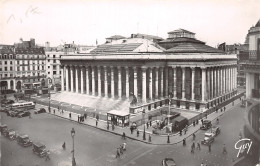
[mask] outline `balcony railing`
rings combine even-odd
[[[260,60],[260,50],[250,50],[249,53],[249,60]]]
[[[252,89],[252,97],[254,98],[258,98],[259,100],[260,96],[260,89]]]

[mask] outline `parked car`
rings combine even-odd
[[[204,138],[201,142],[201,144],[208,145],[212,143],[213,141],[214,143],[214,134],[212,133],[207,133],[209,132],[205,133],[205,137]]]
[[[24,111],[20,113],[16,116],[19,118],[26,117],[26,116],[30,116],[31,113],[28,111]]]
[[[34,144],[33,142],[33,152],[37,155],[41,157],[43,157],[47,155],[47,153],[50,153],[48,152],[50,151],[46,150],[46,146],[43,144],[39,142],[35,142]]]
[[[214,137],[216,137],[219,133],[220,135],[220,128],[217,126],[213,126],[211,129],[211,134],[212,132]]]
[[[17,139],[16,138],[16,134],[15,130],[11,129],[8,129],[7,131],[3,133],[5,136],[11,140]]]
[[[12,117],[14,117],[19,116],[17,115],[23,112],[23,110],[11,110],[13,111],[9,111],[9,115]]]
[[[1,124],[0,127],[1,134],[2,133],[6,130],[7,130],[7,125],[6,124]]]
[[[209,120],[204,120],[202,126],[201,125],[200,129],[205,130],[206,130],[212,127],[211,121]]]
[[[134,130],[137,129],[137,125],[134,121],[130,127],[130,129]]]
[[[1,101],[1,106],[3,106],[1,107],[6,106],[10,104],[13,104],[14,102],[14,100],[5,99]]]
[[[19,134],[21,135],[17,135],[17,142],[18,144],[23,146],[26,147],[33,145],[32,144],[32,142],[29,138],[29,136],[24,134]]]
[[[40,110],[35,110],[34,112],[35,114],[46,113],[46,110],[43,108],[38,109]]]
[[[170,158],[166,158],[162,160],[162,166],[177,166],[175,161],[173,160],[175,159]]]

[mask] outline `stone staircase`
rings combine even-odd
[[[96,108],[96,109],[109,111],[114,109],[115,110],[121,110],[127,112],[129,112],[130,101],[127,99],[115,99],[102,97],[86,95],[87,94],[80,94],[68,92],[62,92],[60,93],[52,94],[51,99],[54,100],[62,102],[64,102],[81,106],[84,106],[92,108]]]

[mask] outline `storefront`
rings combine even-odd
[[[126,127],[124,126],[129,126],[129,121],[130,115],[129,113],[122,111],[112,110],[108,112],[107,115],[107,119],[108,123],[113,124],[117,126]]]

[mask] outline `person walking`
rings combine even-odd
[[[149,133],[149,142],[151,142],[151,135]]]
[[[125,132],[123,132],[122,137],[125,141],[126,138],[126,136]]]
[[[148,122],[146,124],[148,130],[149,127],[149,123]]]
[[[223,144],[223,153],[222,151],[223,154],[227,154],[227,152],[225,144]]]
[[[193,135],[193,140],[195,140],[196,136],[194,132],[192,135]]]
[[[191,153],[194,153],[193,144],[191,146]]]
[[[114,131],[115,127],[113,123],[112,124],[112,131]]]
[[[152,121],[150,121],[150,126],[152,126]]]
[[[107,130],[109,130],[109,123],[107,123]]]
[[[46,161],[50,160],[49,153],[47,151],[45,161]]]
[[[184,138],[183,141],[183,146],[186,146],[186,138]]]
[[[118,147],[116,153],[116,158],[120,158],[120,152]]]
[[[55,115],[55,108],[53,111]]]
[[[208,146],[209,150],[209,154],[211,151],[211,144],[210,142]]]
[[[65,141],[62,146],[63,150],[67,149],[66,148],[66,146]]]
[[[98,125],[98,120],[96,120],[96,128]]]
[[[80,118],[78,114],[78,122],[80,122]]]
[[[137,128],[137,137],[139,137],[139,130]]]
[[[69,114],[69,118],[71,119],[71,111]]]
[[[201,150],[200,143],[198,141],[197,145],[197,149],[200,150]]]

